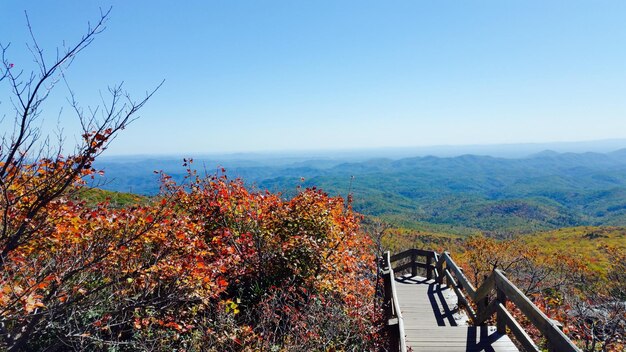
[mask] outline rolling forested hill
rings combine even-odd
[[[626,225],[626,148],[610,153],[560,153],[545,151],[525,158],[511,159],[471,155],[444,158],[431,156],[394,160],[385,158],[354,162],[343,162],[339,160],[284,160],[280,162],[196,160],[195,168],[213,173],[217,166],[225,166],[230,177],[241,177],[249,184],[259,188],[289,194],[297,191],[297,187],[319,187],[333,195],[353,193],[355,209],[364,214],[379,217],[396,225],[411,228],[429,228],[448,232],[467,233],[479,230],[499,234],[522,233],[580,225]],[[102,188],[150,195],[158,192],[158,178],[152,171],[161,170],[180,180],[185,171],[177,159],[139,159],[132,161],[103,161],[98,166],[106,170],[107,179]]]

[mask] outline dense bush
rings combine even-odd
[[[179,186],[164,176],[162,195],[151,204],[112,209],[106,202],[93,207],[61,197],[51,202],[31,226],[37,229],[29,239],[6,257],[0,283],[0,308],[4,348],[17,350],[198,350],[376,350],[375,263],[371,240],[359,231],[359,219],[340,198],[332,198],[317,189],[303,189],[289,201],[267,192],[250,192],[239,180],[231,181],[225,176],[198,177],[191,172],[185,183]],[[10,208],[11,218],[19,219],[28,199]],[[19,192],[37,177],[23,177],[25,186],[16,185],[10,192]]]

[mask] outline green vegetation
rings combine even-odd
[[[77,190],[75,197],[80,200],[85,201],[88,206],[93,206],[99,203],[108,202],[113,207],[123,207],[133,205],[144,205],[149,201],[148,197],[135,194],[112,191],[94,188],[85,188]]]
[[[412,228],[423,228],[425,223],[438,226],[430,230],[468,234],[480,231],[496,235],[523,233],[582,225],[626,225],[626,166],[620,152],[610,154],[561,154],[523,159],[504,159],[476,156],[463,156],[455,158],[437,158],[433,157],[406,159],[397,161],[379,160],[366,163],[344,164],[306,180],[303,186],[318,186],[333,193],[345,194],[350,190],[354,195],[355,209],[365,214],[377,216],[397,226]],[[289,184],[287,176],[263,181],[258,185],[272,189],[295,187],[295,183]],[[350,175],[356,175],[351,186]]]
[[[495,236],[504,237],[566,227],[607,225],[626,226],[626,150],[606,154],[592,153],[577,154],[548,152],[521,159],[508,159],[469,155],[450,158],[425,157],[396,160],[378,159],[362,162],[321,162],[315,160],[281,164],[231,162],[226,164],[228,175],[232,177],[242,177],[250,186],[282,193],[287,197],[292,196],[298,187],[318,187],[334,195],[353,195],[355,209],[365,215],[372,216],[398,227],[435,232],[444,232],[466,235],[482,232]],[[152,194],[157,193],[154,170],[165,169],[176,179],[180,176],[179,162],[172,160],[135,160],[130,163],[118,162],[102,163],[98,166],[104,168],[112,190]],[[217,164],[217,160],[201,163],[207,168]]]
[[[321,188],[333,195],[345,195],[356,211],[365,215],[363,226],[378,246],[396,253],[409,248],[419,248],[450,252],[476,286],[496,267],[506,271],[508,277],[550,317],[563,323],[563,330],[586,352],[624,350],[623,335],[626,318],[623,307],[625,297],[626,227],[626,151],[605,154],[570,154],[544,153],[527,159],[504,159],[476,156],[449,158],[430,157],[406,159],[396,161],[381,159],[364,162],[318,166],[304,162],[292,167],[281,165],[262,166],[238,165],[228,170],[228,176],[243,177],[253,189],[281,192],[280,198],[287,199],[310,187]],[[534,339],[541,345],[542,337],[536,331],[528,329]],[[127,185],[119,189],[137,189],[135,185]],[[136,166],[133,172],[141,172]]]
[[[536,234],[530,236],[526,236],[522,239],[527,243],[536,246],[538,251],[537,256],[548,256],[566,252],[573,256],[579,257],[587,264],[590,269],[605,275],[609,265],[608,258],[606,254],[608,248],[616,248],[626,252],[626,227],[586,227],[564,228]]]

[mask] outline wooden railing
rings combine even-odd
[[[426,269],[426,277],[432,280],[436,261],[437,263],[438,258],[437,252],[429,251],[418,249],[411,249],[394,255],[390,257],[391,263],[397,262],[399,261],[404,263],[392,269],[397,273],[410,269],[411,269],[411,275],[416,277],[418,268]],[[426,258],[423,262],[417,259]]]
[[[403,319],[397,298],[395,283],[395,275],[391,263],[390,252],[385,252],[385,254],[381,260],[381,270],[384,286],[384,295],[385,299],[384,306],[387,325],[390,337],[390,350],[393,351],[407,352]]]
[[[453,288],[458,298],[459,306],[467,312],[474,326],[482,325],[495,313],[497,330],[501,334],[507,333],[507,327],[516,338],[525,351],[539,352],[540,350],[506,307],[507,302],[512,302],[527,319],[544,336],[549,351],[568,352],[576,352],[580,351],[566,335],[561,331],[557,322],[549,318],[534,305],[514,284],[509,281],[501,270],[495,269],[477,289],[472,285],[464,274],[462,269],[455,263],[447,251],[440,255],[433,251],[427,251],[416,249],[412,249],[392,256],[388,258],[389,270],[393,276],[393,270],[399,272],[410,268],[412,276],[417,274],[417,268],[424,268],[428,279],[435,279],[438,284],[443,284],[445,279],[447,286]],[[398,261],[402,262],[395,268],[393,263]],[[424,262],[419,262],[416,258],[425,258]]]

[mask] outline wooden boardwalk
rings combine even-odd
[[[468,326],[468,320],[466,314],[458,309],[457,297],[453,290],[444,285],[439,285],[434,281],[418,276],[405,275],[395,279],[398,302],[402,313],[406,338],[407,349],[416,352],[433,352],[438,351],[461,352],[508,352],[519,351],[507,335],[498,334],[495,327],[483,326],[474,327]]]
[[[389,335],[390,351],[406,351],[491,352],[519,352],[517,345],[526,352],[540,352],[546,349],[551,352],[582,352],[560,329],[558,323],[547,316],[506,277],[505,273],[496,268],[486,277],[477,289],[473,286],[448,252],[439,253],[430,250],[410,249],[393,255],[387,251],[380,259],[380,274],[383,280],[384,312]],[[516,315],[522,315],[544,338],[543,348],[539,348],[506,305],[515,307]],[[426,270],[426,278],[418,276],[418,269]],[[516,344],[512,343],[506,332],[515,337]],[[496,326],[484,326],[486,322],[495,322]],[[410,271],[406,276],[400,274]]]

